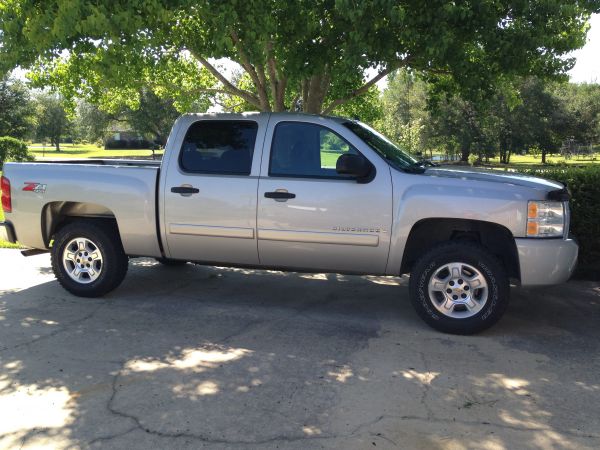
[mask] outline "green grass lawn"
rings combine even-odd
[[[42,144],[34,143],[29,146],[29,150],[38,158],[108,158],[115,157],[119,158],[152,157],[152,150],[146,149],[106,150],[93,144],[64,144],[60,145],[61,151],[57,152],[54,147],[50,146],[43,147]],[[163,150],[155,151],[155,155],[163,155]]]
[[[547,163],[554,164],[581,165],[600,164],[600,154],[597,153],[593,155],[588,155],[580,157],[574,156],[569,159],[567,159],[560,155],[548,155],[546,159]],[[509,166],[520,166],[524,165],[531,166],[542,166],[541,160],[541,156],[535,157],[532,155],[511,155]],[[490,158],[490,163],[496,165],[500,165],[499,157],[494,158]],[[501,165],[503,168],[505,165]]]

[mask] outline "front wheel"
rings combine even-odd
[[[99,297],[113,290],[124,280],[128,267],[128,257],[124,252],[116,226],[110,223],[96,223],[89,221],[76,221],[65,226],[56,233],[51,251],[52,268],[59,283],[68,291],[76,296],[87,297]]]
[[[509,282],[504,268],[497,258],[480,245],[458,241],[443,244],[432,249],[419,259],[412,270],[409,285],[411,301],[417,312],[426,323],[440,331],[455,334],[474,334],[490,327],[498,321],[505,311],[509,300]]]

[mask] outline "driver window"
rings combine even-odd
[[[338,174],[335,169],[337,160],[340,156],[347,153],[354,154],[359,154],[357,150],[333,131],[320,125],[300,122],[281,122],[276,126],[272,143],[269,176],[305,177],[330,178],[352,178],[351,176]]]

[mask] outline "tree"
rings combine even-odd
[[[99,107],[83,100],[79,100],[76,106],[73,124],[74,135],[79,139],[83,139],[92,142],[97,142],[103,139],[111,122],[114,120],[114,116],[99,109]]]
[[[549,87],[553,96],[557,98],[565,115],[564,119],[565,133],[566,137],[572,138],[579,143],[590,144],[594,144],[600,142],[600,85],[584,83],[580,84],[570,83],[557,83]]]
[[[558,150],[562,140],[565,136],[566,128],[565,113],[558,99],[547,89],[547,85],[539,78],[527,77],[522,82],[519,87],[520,96],[522,101],[520,105],[515,108],[513,127],[521,132],[514,135],[521,140],[514,147],[527,148],[534,145],[540,147],[542,163],[546,163],[547,154]]]
[[[429,145],[429,129],[427,125],[430,120],[428,105],[428,86],[426,82],[415,74],[405,70],[399,70],[389,75],[388,84],[382,95],[382,117],[378,124],[378,126],[384,134],[410,152],[415,153],[423,153]]]
[[[51,144],[55,146],[57,152],[60,152],[60,141],[69,131],[71,124],[68,118],[60,96],[53,93],[41,93],[35,97],[36,107],[36,117],[37,123],[36,138],[42,140],[49,139]]]
[[[32,120],[33,116],[33,108],[30,99],[29,92],[23,83],[7,78],[0,80],[0,137],[7,136],[22,139],[27,135],[31,133],[33,124]]]
[[[483,106],[483,102],[473,102],[463,98],[457,94],[438,101],[432,111],[431,126],[434,139],[446,148],[447,153],[453,154],[459,152],[461,161],[467,162],[469,156],[473,150],[478,150],[478,146],[487,141],[484,133],[483,116],[482,112]]]
[[[143,135],[151,135],[154,141],[161,145],[165,144],[169,133],[179,113],[175,107],[172,100],[162,99],[148,89],[144,89],[140,94],[140,105],[135,109],[127,108],[122,111],[120,117],[129,123],[134,130]]]
[[[254,1],[226,0],[129,1],[97,0],[9,0],[0,5],[0,72],[19,66],[36,70],[32,78],[38,85],[56,85],[67,99],[82,94],[94,102],[138,104],[141,86],[150,85],[155,92],[170,92],[177,103],[184,104],[192,92],[195,98],[222,93],[234,95],[262,111],[302,110],[313,113],[329,113],[368,91],[377,81],[398,68],[408,68],[421,73],[442,88],[450,85],[472,94],[485,91],[499,76],[532,73],[543,75],[562,73],[572,66],[573,59],[564,57],[570,51],[584,45],[589,14],[600,9],[597,0],[552,0],[473,2],[417,2],[350,0],[276,0]],[[233,83],[215,63],[217,58],[227,58],[238,63],[250,80],[251,88],[245,89]],[[376,74],[369,79],[364,78],[367,69],[376,69]]]

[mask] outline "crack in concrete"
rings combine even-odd
[[[209,444],[250,445],[264,445],[281,441],[291,443],[306,440],[317,440],[343,438],[350,437],[341,435],[316,435],[310,436],[306,435],[288,436],[276,436],[271,438],[260,440],[247,440],[219,439],[200,434],[185,432],[172,432],[155,430],[143,425],[140,418],[133,414],[127,413],[119,410],[113,405],[118,392],[118,381],[125,364],[123,363],[121,369],[113,376],[112,385],[112,393],[106,405],[107,410],[112,414],[125,419],[132,421],[134,426],[126,431],[117,435],[110,436],[94,439],[105,441],[117,438],[132,432],[138,429],[143,432],[157,437],[172,439],[184,438],[197,440]]]
[[[425,409],[427,414],[427,418],[433,418],[434,414],[431,408],[427,402],[428,397],[431,387],[431,383],[421,383],[422,387],[422,394],[420,402]],[[421,357],[422,363],[426,373],[430,373],[429,366],[424,352],[418,350],[418,355]]]
[[[447,424],[460,424],[468,426],[480,426],[504,429],[514,431],[532,432],[539,431],[550,431],[572,437],[587,439],[600,439],[600,435],[586,434],[578,433],[568,430],[559,430],[543,426],[533,427],[519,426],[495,423],[484,421],[471,421],[458,419],[447,419],[435,417],[426,417],[406,415],[399,416],[386,414],[373,421],[366,424],[368,426],[373,425],[386,419],[395,419],[403,421],[414,421],[433,422]],[[359,428],[363,428],[362,424]]]
[[[105,443],[115,439],[117,439],[126,435],[139,429],[137,426],[134,426],[122,432],[111,435],[98,437],[88,442],[87,445],[90,446],[101,442]]]

